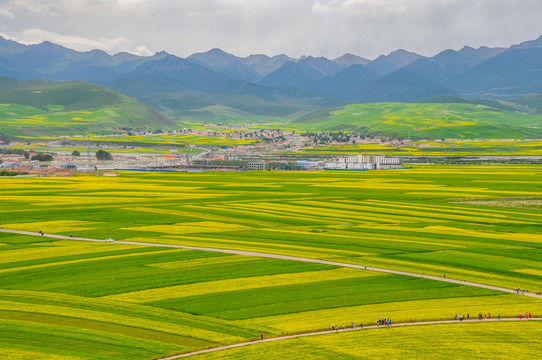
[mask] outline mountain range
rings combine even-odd
[[[182,58],[162,51],[146,57],[125,53],[110,55],[100,50],[80,52],[49,42],[32,45],[25,45],[0,37],[0,75],[17,79],[46,79],[54,81],[79,80],[100,84],[134,97],[168,115],[176,117],[214,120],[222,118],[227,114],[240,117],[296,118],[321,108],[367,102],[411,102],[439,96],[460,96],[471,99],[500,99],[542,93],[542,37],[506,48],[481,47],[477,49],[466,46],[459,50],[446,50],[430,58],[403,49],[370,60],[349,53],[335,59],[307,56],[295,59],[283,54],[270,57],[262,54],[240,57],[215,49]]]

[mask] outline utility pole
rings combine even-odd
[[[87,136],[87,152],[88,162],[89,170],[91,169],[92,165],[90,155],[90,136]]]

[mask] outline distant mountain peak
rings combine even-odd
[[[53,43],[49,41],[44,41],[38,44],[32,45],[34,46],[42,48],[57,48],[68,49],[63,46],[58,44]]]
[[[155,56],[166,56],[170,55],[170,54],[163,50],[162,50],[158,52],[156,52],[153,54],[153,58]]]
[[[214,53],[225,54],[232,55],[219,48],[213,48],[210,50],[206,52],[209,53]]]
[[[511,46],[510,48],[513,49],[522,49],[537,48],[541,48],[542,46],[542,34],[541,36],[534,40],[526,41],[516,45]]]
[[[371,61],[367,59],[350,53],[347,53],[337,58],[332,60],[334,62],[338,64],[340,64],[346,67],[348,67],[352,65],[365,65],[367,64]]]
[[[126,52],[120,52],[118,53],[113,55],[113,57],[121,61],[129,61],[140,58],[140,56],[136,55]]]

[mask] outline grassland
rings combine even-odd
[[[132,173],[116,178],[87,177],[57,178],[12,178],[0,180],[0,224],[6,228],[97,238],[115,237],[117,243],[94,244],[25,236],[0,234],[0,307],[2,352],[25,358],[36,354],[85,358],[147,358],[253,339],[262,331],[267,336],[329,328],[332,323],[354,322],[373,323],[379,316],[391,317],[395,322],[451,318],[458,313],[490,313],[511,317],[528,310],[535,316],[542,314],[542,302],[538,299],[422,279],[344,269],[324,265],[187,250],[122,245],[122,239],[128,240],[247,250],[324,259],[422,273],[507,287],[542,291],[542,242],[540,204],[542,166],[434,166],[404,170],[360,172],[318,172]]]
[[[430,138],[435,139],[483,139],[538,138],[542,136],[542,130],[540,126],[542,119],[539,115],[528,115],[524,113],[503,110],[483,105],[469,104],[453,104],[435,103],[431,104],[409,103],[373,103],[371,104],[355,104],[342,107],[319,111],[296,120],[292,124],[299,130],[322,131],[345,131],[386,137],[391,135],[407,138],[410,130],[411,138],[416,139]]]

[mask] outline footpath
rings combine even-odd
[[[158,359],[156,360],[171,360],[224,350],[240,347],[253,345],[261,343],[286,340],[304,337],[340,333],[355,331],[364,331],[369,329],[384,328],[388,328],[406,326],[433,325],[434,324],[455,324],[472,323],[495,322],[526,321],[542,321],[542,318],[518,319],[520,318],[503,318],[499,319],[494,318],[488,319],[452,320],[433,321],[419,322],[401,323],[389,325],[372,325],[354,328],[349,328],[337,330],[329,330],[296,334],[269,338],[267,339],[250,341],[213,348],[175,355]]]

